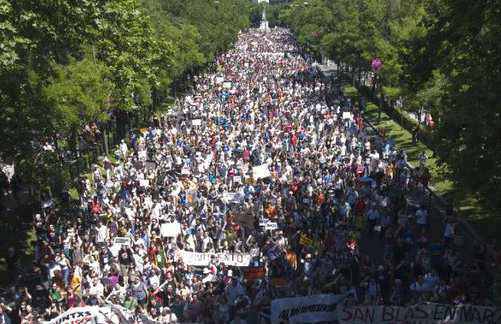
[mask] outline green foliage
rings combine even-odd
[[[11,3],[5,0],[1,0],[0,4],[0,69],[3,71],[8,71],[12,70],[19,59],[19,55],[17,51],[17,47],[27,45],[28,40],[20,35],[18,29],[15,25],[14,18],[12,15],[13,10]]]
[[[62,131],[68,131],[74,128],[80,127],[91,121],[102,120],[106,120],[108,116],[105,101],[110,96],[112,89],[112,84],[109,80],[109,70],[104,64],[95,62],[87,57],[80,61],[73,59],[67,65],[53,64],[52,68],[54,72],[54,76],[50,78],[49,83],[42,89],[42,94],[46,101],[48,106],[52,107],[54,111],[53,117],[54,125],[58,129]]]
[[[403,81],[406,56],[411,52],[408,45],[416,36],[424,34],[426,30],[420,23],[422,18],[426,13],[421,1],[375,0],[315,0],[307,2],[296,0],[282,11],[281,19],[293,29],[301,43],[315,54],[326,55],[330,58],[349,65],[357,71],[369,71],[371,58],[380,57],[384,63],[384,68],[380,71],[380,76],[386,85],[396,86]]]
[[[442,99],[446,94],[446,90],[448,86],[448,81],[440,70],[435,70],[431,72],[431,78],[424,82],[422,87],[418,91],[415,96],[417,104],[425,107],[439,116],[443,115],[442,114],[442,109],[443,104]]]
[[[147,98],[152,87],[159,84],[157,76],[165,65],[170,64],[171,46],[166,40],[154,38],[150,17],[145,14],[136,0],[115,0],[107,3],[103,8],[103,18],[97,21],[96,38],[97,57],[105,63],[110,69],[112,79],[115,85],[115,90],[113,95],[119,104],[117,108],[126,110],[135,109],[139,106],[146,107],[151,100]],[[136,95],[140,94],[141,100],[134,100]]]
[[[501,59],[501,22],[499,15],[501,8],[501,1],[481,1],[465,4],[459,1],[443,0],[441,10],[435,11],[435,19],[425,40],[432,45],[424,48],[422,52],[425,57],[433,55],[435,63],[427,72],[430,88],[433,89],[442,84],[446,90],[435,91],[440,100],[440,122],[438,126],[438,141],[441,156],[448,162],[458,181],[486,197],[497,206],[501,206],[499,198],[501,191],[501,142],[499,138],[501,131],[501,93],[498,88],[501,83],[500,63]],[[438,68],[442,76],[432,73]],[[430,11],[437,8],[431,7]]]
[[[383,94],[391,99],[395,99],[399,97],[402,93],[402,91],[401,89],[397,87],[383,86]]]
[[[75,201],[79,201],[80,199],[80,195],[77,189],[78,188],[72,187],[68,190],[68,194],[71,200]]]
[[[195,26],[200,36],[197,41],[199,47],[201,51],[205,56],[205,61],[211,61],[215,55],[228,48],[236,38],[237,33],[241,30],[249,27],[252,6],[250,1],[242,0],[217,0],[213,1],[189,0],[184,1],[162,1],[161,4],[167,14],[172,18],[175,23],[186,23]]]
[[[372,102],[369,102],[367,105],[367,110],[370,111],[374,111],[378,110],[378,109],[377,105]]]
[[[357,98],[359,93],[358,94],[358,90],[355,87],[351,86],[345,86],[343,89],[343,91],[344,95],[349,97],[352,98]]]

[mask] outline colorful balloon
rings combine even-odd
[[[379,58],[373,58],[371,64],[372,69],[374,72],[378,72],[383,66],[383,63],[381,59]]]

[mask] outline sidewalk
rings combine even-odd
[[[497,239],[501,236],[501,220],[494,211],[485,206],[473,195],[468,193],[462,188],[457,188],[453,182],[446,178],[446,166],[438,166],[438,162],[432,150],[421,142],[412,143],[412,135],[395,121],[388,116],[383,110],[381,113],[381,118],[378,119],[379,112],[377,106],[369,105],[369,109],[364,112],[364,118],[380,131],[384,131],[386,135],[394,140],[397,147],[403,149],[407,152],[409,164],[416,167],[419,163],[418,157],[424,151],[428,159],[426,164],[430,171],[432,176],[429,187],[436,195],[440,199],[452,199],[460,223],[459,232],[463,240],[463,248],[465,260],[471,260],[475,252],[476,244],[497,240],[496,245],[499,248],[501,242]],[[501,294],[501,269],[498,269],[494,276],[493,288],[495,291],[495,303],[499,303]],[[432,226],[436,226],[443,230],[442,221],[444,211],[437,208],[436,212],[432,214],[430,221]]]
[[[431,149],[419,141],[415,144],[412,143],[412,135],[384,112],[381,113],[381,118],[378,122],[378,108],[371,105],[367,105],[369,106],[364,115],[366,119],[377,128],[384,131],[386,135],[394,140],[398,148],[404,149],[407,152],[410,164],[414,166],[419,165],[418,157],[424,151],[428,158],[426,164],[431,173],[430,189],[437,195],[442,198],[452,201],[461,220],[467,222],[476,238],[487,241],[498,238],[501,234],[501,219],[497,217],[496,213],[481,203],[477,197],[462,188],[458,188],[451,180],[447,179],[447,166],[438,166],[438,161]]]

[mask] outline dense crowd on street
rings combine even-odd
[[[153,118],[149,127],[132,133],[117,149],[113,158],[106,158],[80,181],[80,208],[67,214],[47,203],[35,217],[36,241],[35,258],[28,281],[9,290],[11,298],[0,307],[0,323],[9,323],[8,318],[30,324],[52,319],[70,308],[85,305],[115,304],[159,322],[250,323],[269,318],[270,302],[277,298],[327,293],[346,294],[346,303],[373,305],[405,305],[424,301],[485,304],[489,291],[488,273],[493,261],[483,245],[467,261],[460,252],[456,223],[452,211],[444,220],[432,221],[432,206],[426,190],[429,175],[424,165],[411,170],[404,152],[398,151],[392,141],[374,132],[364,121],[361,107],[321,77],[310,58],[304,56],[289,31],[277,28],[268,33],[253,29],[239,35],[234,49],[218,56],[211,71],[195,77],[193,90],[169,114]],[[248,264],[226,264],[221,256],[242,257]]]

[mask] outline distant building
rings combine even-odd
[[[266,18],[266,10],[263,8],[261,24],[260,28],[262,31],[269,32],[270,30],[269,23]]]

